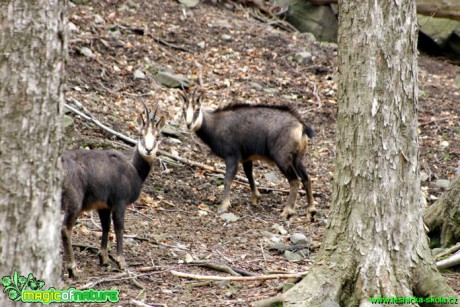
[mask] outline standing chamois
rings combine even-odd
[[[107,266],[109,261],[107,248],[108,238],[112,216],[117,243],[117,252],[116,261],[120,269],[124,270],[126,266],[123,251],[124,218],[126,207],[138,199],[143,184],[149,173],[157,152],[159,132],[164,123],[164,116],[155,124],[156,109],[152,117],[144,103],[146,122],[141,114],[139,119],[140,131],[140,137],[134,150],[125,151],[107,150],[86,150],[82,149],[65,152],[62,157],[63,169],[62,196],[61,209],[65,214],[61,233],[68,273],[71,278],[76,276],[76,265],[72,249],[71,240],[72,229],[79,215],[83,211],[97,210],[101,222],[102,236],[99,257],[101,265]]]
[[[285,220],[294,214],[300,179],[307,193],[308,205],[306,218],[312,222],[317,211],[315,207],[311,187],[311,182],[302,162],[302,158],[307,148],[308,138],[312,138],[314,133],[297,111],[289,106],[237,104],[231,104],[215,110],[206,110],[202,109],[203,93],[196,88],[191,95],[181,92],[179,96],[183,103],[183,112],[187,127],[196,133],[198,137],[208,145],[213,153],[222,158],[226,165],[226,173],[224,179],[224,189],[222,203],[219,209],[219,213],[226,212],[230,206],[230,188],[237,171],[239,161],[242,162],[244,171],[248,179],[252,193],[251,203],[256,204],[261,195],[256,188],[252,173],[253,161],[260,160],[275,163],[288,180],[290,185],[290,191],[287,203],[281,215]]]

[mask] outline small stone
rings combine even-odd
[[[134,75],[134,79],[145,79],[145,74],[141,71],[139,70],[135,70]]]
[[[439,144],[443,147],[448,147],[449,146],[449,142],[447,141],[443,141]]]
[[[274,94],[279,92],[280,91],[276,88],[264,88],[263,91],[270,94]]]
[[[253,83],[250,84],[250,87],[259,91],[262,91],[263,90],[263,86],[258,83],[253,82]]]
[[[428,174],[424,172],[420,172],[420,180],[423,182],[428,180],[429,179],[429,175]]]
[[[450,181],[446,179],[439,179],[434,182],[436,186],[440,188],[447,189],[449,187],[450,183]]]
[[[239,217],[232,213],[224,213],[220,215],[220,218],[225,221],[228,222],[235,222],[240,219],[239,218]]]
[[[97,24],[101,24],[105,23],[105,21],[100,15],[96,14],[94,17],[94,22]]]
[[[294,245],[299,244],[307,244],[309,243],[308,239],[304,234],[300,233],[294,233],[294,234],[290,236],[290,240]]]
[[[227,34],[222,34],[221,37],[222,40],[228,41],[232,40],[232,36]]]
[[[294,262],[302,260],[305,258],[303,256],[297,253],[286,250],[284,253],[285,258],[289,261],[290,261]]]
[[[188,8],[192,8],[196,7],[199,3],[199,0],[178,0],[179,2],[180,3],[184,5],[184,6]]]
[[[200,41],[202,42],[197,43],[197,46],[201,48],[202,49],[204,49],[206,45],[205,41]]]
[[[272,227],[272,229],[273,229],[278,232],[282,235],[286,235],[287,233],[287,232],[284,228],[284,227],[278,224],[274,224]]]
[[[303,63],[307,63],[311,62],[312,58],[312,54],[310,52],[306,51],[304,51],[296,53],[295,57],[294,57],[297,62],[301,64]]]
[[[163,127],[161,131],[162,135],[163,135],[171,137],[179,138],[181,134],[180,131],[177,130],[169,127]]]
[[[92,51],[90,51],[92,50],[86,47],[83,47],[79,49],[79,53],[82,55],[86,56],[87,57],[93,57],[94,55]]]
[[[68,32],[70,33],[75,32],[79,32],[79,30],[77,26],[73,23],[72,22],[68,22],[67,27]]]
[[[274,183],[279,183],[280,181],[280,180],[276,173],[274,172],[270,172],[265,174],[264,173],[264,177],[268,180],[267,181]]]
[[[63,118],[63,127],[66,129],[72,127],[74,125],[74,121],[73,118],[67,115],[64,115]]]

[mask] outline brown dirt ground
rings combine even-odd
[[[79,280],[64,280],[67,284],[77,287],[96,282],[95,289],[119,289],[121,305],[129,305],[132,298],[151,305],[178,306],[243,306],[253,301],[278,294],[285,280],[254,282],[220,282],[204,283],[172,276],[170,270],[202,274],[227,276],[227,274],[184,263],[186,258],[221,263],[257,274],[279,271],[299,272],[308,270],[322,237],[330,203],[334,150],[336,103],[336,47],[332,44],[319,44],[305,35],[285,32],[255,20],[248,9],[233,10],[205,3],[192,10],[183,9],[176,1],[126,1],[105,0],[79,6],[70,3],[69,19],[78,29],[69,36],[69,53],[66,97],[77,99],[100,120],[120,132],[135,137],[135,120],[142,109],[141,98],[151,105],[160,104],[159,112],[172,123],[181,123],[181,109],[174,90],[163,88],[154,79],[153,68],[170,68],[196,82],[201,75],[207,92],[207,104],[210,108],[237,101],[273,103],[288,102],[295,105],[316,130],[316,136],[305,161],[312,176],[316,201],[321,212],[319,222],[310,225],[305,219],[305,196],[300,199],[299,214],[286,223],[278,218],[288,194],[278,191],[262,191],[262,202],[257,207],[249,204],[249,187],[242,183],[235,183],[232,190],[232,212],[241,218],[235,223],[226,223],[215,214],[221,192],[221,180],[211,173],[182,164],[158,163],[145,183],[141,199],[128,209],[126,219],[125,255],[129,269],[143,289],[129,279],[105,280],[119,274],[114,263],[107,271],[99,266],[96,254],[91,250],[74,248],[81,273]],[[420,156],[422,170],[431,177],[423,183],[430,202],[444,192],[433,183],[437,179],[451,179],[456,172],[460,155],[459,118],[460,84],[453,81],[460,73],[460,69],[444,60],[420,55]],[[94,148],[108,147],[123,148],[122,142],[86,121],[74,116],[75,125],[66,132],[67,148],[85,147]],[[282,253],[270,250],[273,244],[262,232],[276,232],[271,228],[277,222],[289,232],[279,237],[288,245],[289,233],[302,232],[311,240],[312,248],[304,250],[308,258],[297,262],[288,262]],[[175,151],[186,158],[223,168],[222,162],[209,154],[209,150],[181,126],[180,146],[166,137],[161,148],[166,151]],[[98,247],[100,238],[97,214],[82,216],[74,230],[74,243]],[[276,169],[260,163],[255,169],[256,180],[262,186],[288,190],[288,184],[282,180],[277,185],[267,181],[263,175]],[[301,50],[308,50],[314,56],[311,63],[299,64],[291,58]],[[444,275],[452,287],[460,292],[458,269]],[[91,48],[94,57],[84,57],[78,50],[83,47]],[[146,79],[133,79],[133,73],[137,68],[145,73]],[[111,231],[111,246],[116,244]],[[230,40],[223,39],[222,34],[230,35]],[[207,211],[208,215],[200,215],[200,211]],[[98,22],[97,14],[105,21]],[[131,29],[144,29],[143,33]]]

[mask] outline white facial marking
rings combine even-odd
[[[191,125],[193,120],[193,106],[190,104],[187,106],[185,119],[187,126]]]
[[[152,150],[154,146],[155,140],[153,134],[150,127],[149,127],[146,135],[144,139],[145,145],[146,150]]]
[[[194,132],[200,129],[202,125],[203,121],[203,113],[201,109],[200,108],[197,119],[192,123],[191,130]]]

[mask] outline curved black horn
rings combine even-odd
[[[199,87],[198,85],[194,90],[192,94],[192,99],[193,101],[195,97],[195,93],[198,91]]]
[[[158,109],[158,103],[157,105],[153,115],[152,120],[154,120]]]
[[[144,106],[145,109],[144,110],[147,120],[147,124],[148,126],[149,116],[149,111],[147,106],[145,102],[142,100],[142,102]],[[141,117],[143,121],[143,117],[141,115]]]

